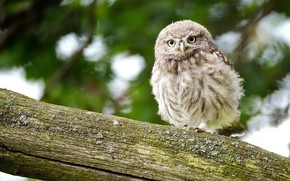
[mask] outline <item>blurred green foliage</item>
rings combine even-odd
[[[253,58],[249,58],[248,53],[249,46],[255,39],[251,38],[257,33],[256,29],[260,21],[274,12],[287,17],[290,13],[290,1],[262,0],[236,0],[230,1],[226,0],[212,1],[197,0],[193,1],[187,0],[182,1],[172,0],[146,1],[120,0],[101,0],[97,1],[73,0],[58,1],[36,0],[17,1],[3,0],[0,6],[0,70],[8,69],[21,66],[26,70],[27,79],[43,79],[46,85],[50,85],[42,99],[42,101],[68,106],[100,112],[109,107],[117,115],[138,120],[164,124],[156,114],[157,110],[157,104],[152,96],[149,81],[154,60],[153,49],[156,37],[162,28],[173,21],[185,19],[190,19],[202,24],[210,30],[214,38],[232,30],[241,34],[241,39],[237,44],[237,48],[228,54],[233,59],[236,69],[245,80],[244,88],[246,96],[242,102],[242,108],[244,100],[254,95],[265,96],[273,91],[277,86],[276,82],[290,72],[290,59],[289,47],[282,41],[271,41],[259,46],[258,50]],[[136,80],[130,81],[130,88],[120,97],[114,98],[109,90],[108,84],[114,77],[111,67],[113,56],[126,51],[131,55],[138,54],[145,58],[146,66]],[[107,48],[106,54],[99,61],[88,61],[82,54],[82,50],[66,60],[62,60],[57,56],[56,49],[58,39],[70,33],[75,33],[81,37],[87,37],[98,36],[102,37]],[[259,62],[266,48],[275,45],[284,54],[278,63],[271,66]],[[250,117],[243,112],[241,120],[245,121]],[[124,104],[124,99],[129,100]],[[87,41],[88,45],[92,41]]]

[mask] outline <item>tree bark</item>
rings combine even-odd
[[[22,95],[0,88],[0,171],[16,175],[47,180],[290,180],[290,160],[286,158],[267,151],[233,138],[212,134],[190,132],[172,127],[141,122],[119,117],[40,102]]]

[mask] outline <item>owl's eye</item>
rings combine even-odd
[[[176,42],[172,39],[171,39],[167,41],[168,46],[172,47],[173,46],[174,46]]]
[[[187,42],[191,44],[196,42],[196,37],[194,36],[190,36],[187,38]]]

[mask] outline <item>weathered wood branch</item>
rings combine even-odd
[[[204,133],[195,133],[170,127],[135,121],[114,116],[101,114],[72,108],[44,103],[4,89],[0,89],[0,171],[12,174],[46,180],[236,180],[290,180],[290,160],[281,156],[266,151],[254,146],[232,138]]]

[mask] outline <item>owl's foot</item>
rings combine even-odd
[[[194,132],[200,133],[201,132],[207,132],[207,131],[201,128],[197,127],[195,129],[194,127]]]
[[[196,132],[196,133],[205,132],[213,134],[216,134],[218,132],[211,130],[209,130],[197,127],[193,127],[188,125],[184,125],[183,128],[183,129]]]
[[[184,125],[183,128],[184,129],[189,131],[200,132],[207,132],[205,130],[197,127],[193,127],[188,125]]]

